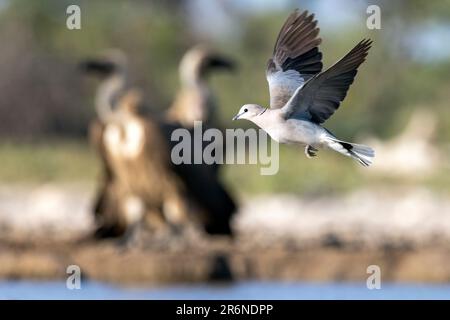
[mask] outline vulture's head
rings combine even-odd
[[[116,74],[125,73],[127,68],[127,59],[125,54],[121,51],[117,49],[109,49],[97,57],[87,59],[83,61],[78,65],[81,71],[87,74],[91,74],[97,76],[101,78],[107,77]]]
[[[226,70],[231,71],[236,68],[235,62],[229,58],[216,52],[209,48],[204,46],[195,46],[195,47],[186,52],[181,61],[180,66],[180,74],[182,81],[187,82],[197,81],[206,77],[207,75],[216,70]]]

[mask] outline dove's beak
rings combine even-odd
[[[239,117],[244,113],[241,113],[236,115],[231,119],[234,121],[239,119]]]

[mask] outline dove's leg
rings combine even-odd
[[[309,158],[315,157],[318,150],[313,147],[309,145],[306,145],[305,150],[305,155]]]

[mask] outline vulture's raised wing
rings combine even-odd
[[[297,118],[306,119],[316,123],[321,124],[333,114],[345,97],[347,92],[357,73],[357,68],[364,62],[372,43],[372,40],[363,40],[354,47],[354,48],[335,64],[325,71],[314,76],[301,87],[297,89],[291,98],[282,109],[285,118]]]
[[[269,84],[270,96],[270,108],[282,108],[290,98],[298,87],[303,85],[310,78],[322,70],[322,53],[317,49],[322,40],[318,38],[319,30],[313,14],[308,15],[308,11],[300,12],[296,9],[287,19],[281,29],[276,41],[272,58],[270,58],[267,65],[266,76]]]

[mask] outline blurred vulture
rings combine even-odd
[[[120,51],[109,51],[103,59],[87,61],[83,64],[84,70],[105,77],[97,91],[96,100],[96,110],[99,119],[91,124],[90,137],[100,155],[104,169],[103,178],[101,184],[94,211],[99,227],[95,235],[101,237],[122,235],[129,225],[133,225],[144,217],[154,225],[166,226],[165,221],[168,217],[175,220],[183,220],[188,211],[188,200],[182,183],[170,167],[170,160],[168,156],[166,139],[161,133],[158,125],[153,120],[141,117],[139,113],[139,106],[141,99],[139,92],[128,87],[126,57]]]
[[[101,161],[101,179],[98,188],[93,210],[97,228],[95,236],[100,238],[120,236],[125,232],[127,224],[125,217],[119,203],[119,195],[116,186],[115,176],[110,164],[107,150],[104,144],[103,137],[104,130],[115,110],[114,106],[120,96],[125,92],[127,84],[126,62],[126,57],[121,51],[115,50],[108,50],[100,60],[90,60],[83,62],[80,66],[83,71],[100,77],[102,82],[98,88],[95,99],[95,107],[98,118],[92,121],[89,128],[89,135],[90,141],[96,150]]]
[[[235,63],[230,59],[218,53],[203,45],[197,45],[186,52],[181,60],[179,67],[179,74],[181,87],[167,113],[166,118],[170,124],[179,125],[185,128],[192,130],[196,121],[200,121],[204,129],[211,128],[221,128],[215,114],[217,110],[216,101],[208,82],[208,75],[215,70],[224,70],[233,71],[235,68]],[[209,207],[214,208],[213,203],[221,203],[222,205],[217,205],[213,212],[217,222],[216,226],[229,226],[229,222],[235,210],[235,205],[226,191],[221,188],[221,192],[216,192],[214,197],[211,196],[215,193],[209,189],[209,185],[221,185],[218,181],[219,164],[215,164],[205,165],[194,165],[187,167],[177,166],[177,170],[180,171],[184,178],[192,188],[198,195],[197,196],[210,203]],[[196,179],[200,174],[204,178],[201,180]],[[210,182],[203,185],[203,180],[207,180]],[[225,145],[222,145],[223,151],[226,152]],[[208,194],[208,198],[201,195],[203,194]],[[196,151],[192,149],[191,154]]]
[[[85,62],[81,65],[85,71],[101,76],[103,80],[97,91],[96,100],[96,108],[98,119],[90,126],[90,137],[101,158],[103,166],[103,176],[94,210],[98,228],[96,232],[97,237],[121,236],[131,226],[144,219],[147,225],[158,229],[170,226],[181,226],[191,223],[200,223],[209,234],[231,234],[230,219],[235,210],[235,204],[214,176],[200,166],[181,165],[175,167],[170,160],[170,132],[177,127],[164,122],[153,116],[144,116],[140,113],[141,97],[140,92],[128,87],[127,70],[127,61],[122,52],[110,51],[102,58]]]

